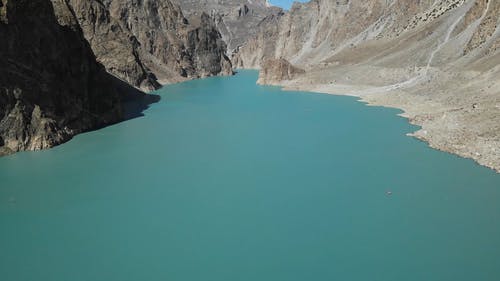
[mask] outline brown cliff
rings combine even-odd
[[[304,70],[296,67],[286,60],[282,58],[278,59],[269,59],[263,62],[259,76],[259,79],[257,83],[261,84],[274,85],[278,84],[283,81],[291,80],[295,78],[299,75],[305,73]]]

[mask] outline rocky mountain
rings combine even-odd
[[[258,26],[266,22],[269,18],[276,17],[283,14],[283,9],[270,5],[267,0],[180,0],[176,0],[188,17],[198,17],[203,13],[209,13],[215,20],[224,40],[228,45],[228,54],[231,55],[237,48],[241,46],[249,39],[255,35],[258,30]]]
[[[48,148],[66,141],[78,133],[124,120],[125,115],[122,103],[127,99],[144,98],[143,94],[122,84],[106,72],[104,68],[98,63],[88,43],[84,38],[81,30],[70,6],[63,0],[0,0],[0,85],[0,155],[22,150],[34,150]]]
[[[226,54],[232,54],[235,67],[262,69],[258,83],[282,85],[288,88],[328,93],[355,95],[372,104],[401,108],[405,117],[423,128],[411,135],[426,141],[433,147],[474,159],[484,165],[500,170],[500,0],[312,0],[305,4],[295,3],[289,13],[269,6],[264,0],[0,0],[0,149],[0,155],[14,151],[47,148],[67,140],[78,133],[122,120],[125,116],[123,100],[146,97],[126,83],[145,90],[157,89],[161,84],[206,76],[232,74],[232,65]]]
[[[175,82],[193,78],[232,73],[231,61],[226,57],[226,47],[213,19],[204,13],[188,22],[178,6],[167,0],[121,1],[111,0],[0,0],[0,99],[0,155],[22,150],[34,150],[47,148],[66,141],[76,134],[120,121],[134,115],[155,99],[155,96],[147,96],[127,84],[146,90],[159,88],[161,83]]]
[[[241,48],[233,61],[236,67],[251,68],[264,68],[259,81],[269,84],[283,85],[290,88],[337,94],[346,94],[358,96],[373,104],[402,108],[412,123],[423,127],[413,135],[430,143],[433,147],[474,159],[484,165],[500,170],[500,0],[416,0],[313,0],[305,4],[296,3],[289,12],[260,26],[260,31]],[[283,78],[283,72],[288,70],[267,61],[277,59],[286,60],[296,67],[307,71],[290,80]]]
[[[142,1],[132,0],[68,0],[73,8],[84,33],[96,55],[98,60],[104,65],[109,72],[135,86],[145,90],[156,89],[162,84],[215,75],[227,75],[232,74],[232,68],[230,60],[226,56],[226,46],[211,17],[203,13],[189,21],[184,16],[180,8],[169,0],[146,0]]]

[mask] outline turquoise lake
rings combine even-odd
[[[0,159],[0,280],[5,281],[372,281],[500,281],[500,175],[469,160],[428,148],[426,144],[405,135],[417,129],[398,115],[398,110],[367,106],[350,97],[298,92],[285,92],[276,87],[256,86],[257,71],[242,71],[234,77],[212,78],[167,86],[157,92],[162,99],[145,111],[142,117],[78,136],[68,143],[46,151],[20,153]]]

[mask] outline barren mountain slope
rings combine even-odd
[[[262,72],[260,81],[300,89],[337,94],[346,94],[358,96],[373,104],[402,108],[410,121],[423,127],[414,136],[430,143],[433,147],[474,159],[484,165],[500,171],[500,0],[448,0],[444,1],[376,0],[363,1],[359,0],[314,0],[305,4],[295,4],[289,13],[266,26],[240,50],[234,63],[237,67],[258,68],[268,59],[283,58],[300,68],[306,69],[306,73],[288,81],[274,79],[264,76],[281,77],[268,71]]]

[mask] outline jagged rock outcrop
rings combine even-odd
[[[78,133],[117,122],[123,119],[122,97],[121,92],[127,90],[124,86],[117,83],[96,60],[94,55],[83,35],[71,8],[64,0],[0,0],[0,155],[22,150],[34,150],[48,148],[66,141]]]
[[[98,60],[106,67],[107,71],[129,83],[142,89],[149,90],[156,89],[161,86],[154,75],[146,65],[142,61],[140,44],[135,36],[115,18],[110,14],[109,7],[110,1],[80,0],[70,0],[69,2],[74,10],[78,20],[86,38],[89,42]]]
[[[182,9],[188,17],[198,17],[203,13],[209,13],[215,20],[224,40],[228,45],[228,55],[230,55],[241,46],[250,38],[255,35],[258,30],[258,26],[262,24],[269,17],[273,17],[283,14],[283,9],[270,5],[267,0],[227,0],[223,1],[217,0],[174,0],[180,5]]]
[[[259,32],[240,49],[233,60],[234,66],[245,68],[261,68],[266,60],[282,58],[307,71],[290,81],[282,80],[280,84],[291,88],[331,93],[356,95],[371,103],[402,108],[411,122],[422,126],[415,136],[428,142],[434,147],[474,159],[484,165],[500,170],[500,0],[447,0],[443,1],[377,0],[313,0],[307,3],[295,3],[291,10],[284,15],[261,25]]]
[[[295,79],[299,74],[304,74],[305,72],[304,70],[294,66],[286,60],[282,58],[278,59],[269,59],[263,62],[257,83],[262,84],[270,85],[274,85],[278,84],[283,81]]]
[[[106,68],[111,73],[133,85],[145,90],[157,89],[160,84],[216,75],[232,75],[232,66],[230,61],[226,56],[226,46],[212,19],[206,14],[202,14],[191,21],[187,20],[178,6],[173,4],[170,0],[146,0],[142,1],[128,0],[124,1],[114,0],[68,0],[74,9],[86,37],[90,43],[98,59]]]

